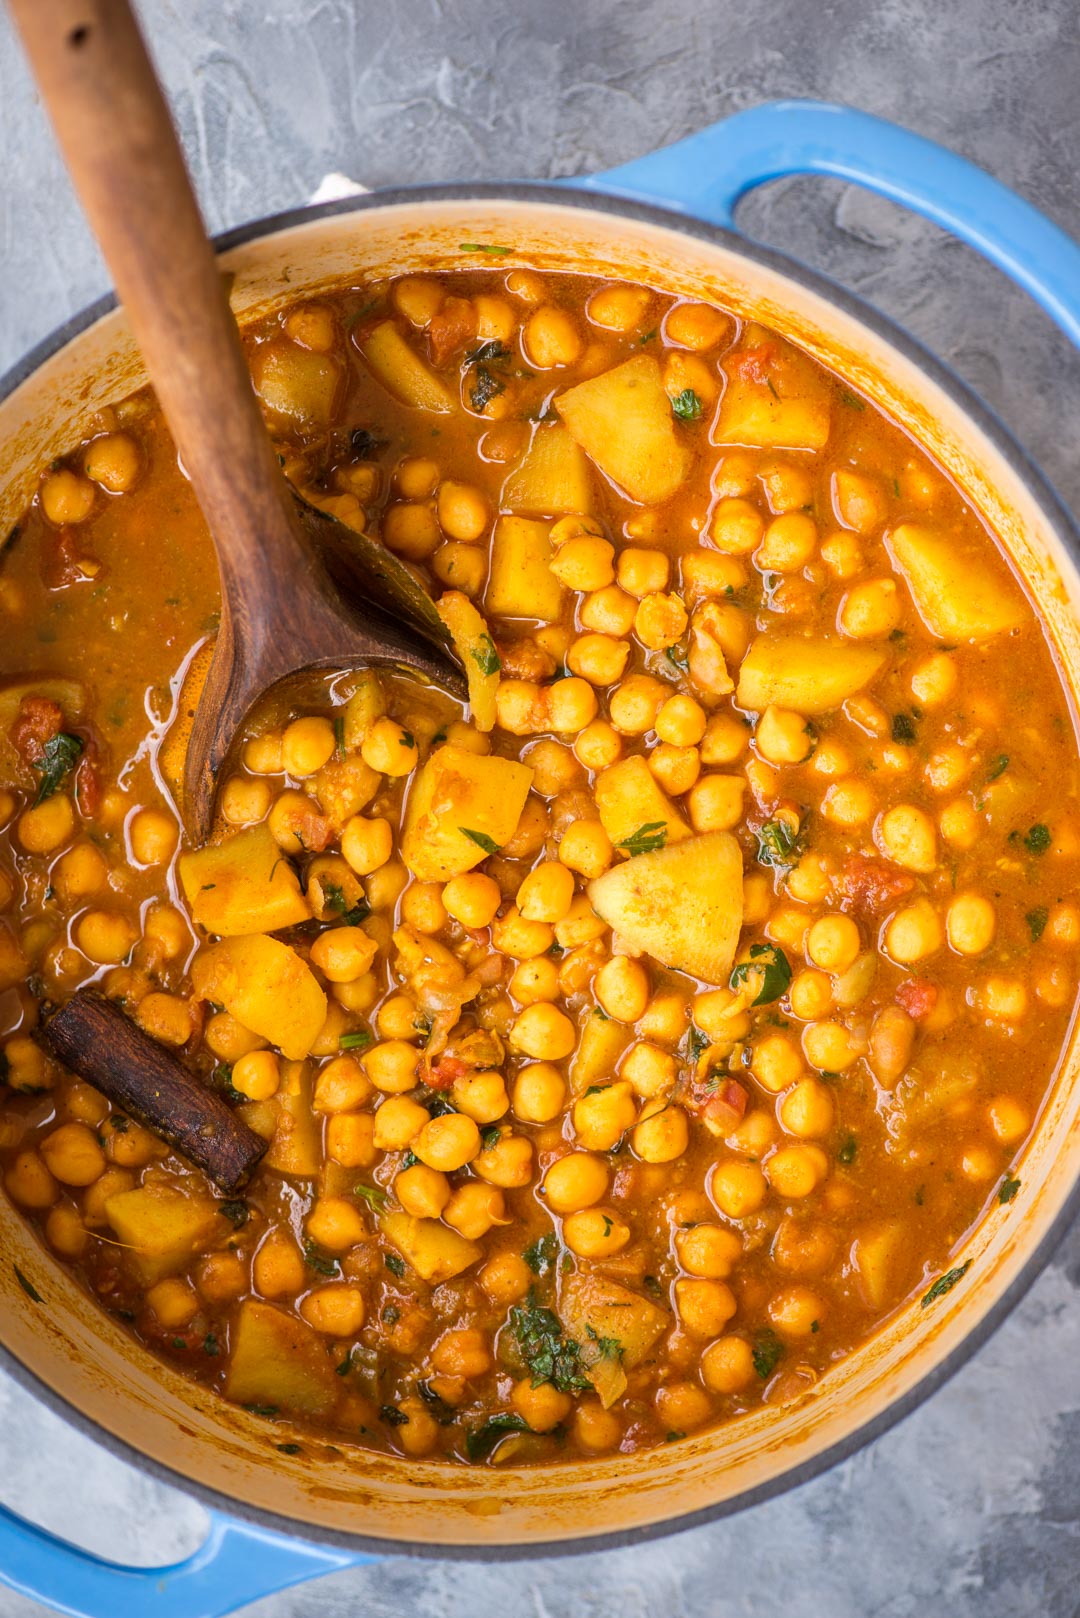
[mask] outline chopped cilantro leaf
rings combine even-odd
[[[756,1337],[752,1352],[752,1360],[755,1371],[761,1380],[768,1380],[785,1354],[785,1346],[777,1334],[770,1329],[766,1329]]]
[[[1020,1189],[1021,1181],[1006,1174],[999,1189],[998,1196],[998,1203],[1005,1206],[1012,1201]]]
[[[365,1202],[375,1211],[381,1211],[386,1205],[388,1193],[380,1187],[366,1185],[361,1183],[353,1187],[353,1194]]]
[[[1037,942],[1041,937],[1048,922],[1048,909],[1044,906],[1039,906],[1026,913],[1026,920],[1032,941]]]
[[[801,848],[803,832],[803,823],[794,824],[788,817],[767,820],[755,833],[759,845],[757,859],[760,864],[789,870],[796,862]]]
[[[479,1427],[468,1433],[465,1444],[467,1458],[471,1462],[486,1460],[505,1436],[512,1433],[529,1432],[528,1425],[522,1417],[511,1411],[494,1415]]]
[[[672,409],[675,416],[679,419],[685,421],[695,421],[699,419],[702,413],[702,403],[696,392],[690,388],[684,388],[672,401]]]
[[[45,1302],[42,1296],[17,1265],[13,1265],[14,1274],[19,1285],[26,1295],[34,1302],[40,1304]]]
[[[343,1051],[354,1050],[363,1050],[373,1043],[373,1036],[368,1030],[358,1030],[342,1034],[339,1039],[339,1049]]]
[[[921,1307],[925,1308],[930,1304],[951,1290],[969,1270],[973,1261],[969,1259],[963,1264],[950,1270],[938,1278],[932,1285],[921,1300]]]
[[[761,974],[761,987],[752,1002],[754,1006],[768,1004],[780,999],[786,991],[791,981],[792,973],[790,963],[782,950],[775,946],[767,944],[757,944],[750,947],[750,959],[737,965],[729,977],[729,987],[736,989],[752,982]]]
[[[308,1267],[325,1276],[336,1276],[340,1274],[340,1266],[337,1260],[327,1253],[311,1240],[304,1242],[303,1253],[304,1261]]]
[[[854,1161],[857,1154],[857,1142],[855,1136],[849,1136],[840,1147],[837,1154],[838,1162],[846,1167]]]
[[[547,1233],[526,1247],[522,1254],[523,1260],[532,1272],[541,1278],[554,1266],[557,1245],[554,1233]]]
[[[459,249],[464,252],[473,253],[479,253],[499,257],[508,255],[514,250],[510,247],[496,244],[472,242],[459,242]]]
[[[550,1310],[539,1304],[531,1290],[525,1303],[514,1307],[510,1314],[510,1326],[522,1360],[531,1375],[533,1387],[549,1382],[560,1392],[580,1391],[592,1385],[584,1375],[580,1361],[580,1345],[574,1340],[564,1336],[558,1317]]]
[[[383,1257],[384,1265],[393,1275],[400,1279],[404,1278],[406,1271],[405,1261],[398,1254],[384,1252]]]
[[[1004,771],[1008,768],[1010,761],[1008,755],[1000,754],[993,760],[988,768],[986,778],[989,783],[999,778]]]
[[[1033,854],[1042,854],[1049,848],[1051,841],[1051,835],[1048,827],[1042,823],[1036,823],[1030,827],[1023,839],[1025,847]]]
[[[893,741],[905,745],[911,745],[917,740],[914,721],[911,715],[907,713],[897,713],[892,716],[891,732]]]
[[[61,731],[49,738],[44,744],[41,758],[33,764],[33,768],[41,773],[41,780],[34,805],[39,805],[57,791],[65,777],[77,764],[84,750],[84,743],[80,737]]]
[[[470,655],[484,676],[491,676],[497,674],[501,668],[501,661],[490,636],[485,634],[480,637],[476,646],[471,649]]]
[[[459,826],[458,830],[489,856],[498,852],[499,846],[487,833]]]
[[[667,823],[663,821],[644,823],[629,836],[615,845],[624,850],[631,856],[636,856],[661,849],[665,846],[667,838]]]

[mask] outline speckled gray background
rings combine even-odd
[[[794,94],[836,98],[901,121],[979,161],[1080,237],[1080,10],[1076,0],[140,0],[211,223],[215,230],[305,201],[329,171],[345,171],[369,186],[416,180],[565,175],[613,165],[763,99]],[[478,1618],[880,1618],[1079,1618],[1080,1586],[1080,1229],[1013,1318],[945,1390],[872,1448],[799,1492],[717,1525],[639,1550],[499,1568],[391,1560],[266,1600],[247,1610],[251,1618],[434,1618],[465,1612]],[[918,220],[838,184],[801,181],[776,185],[743,206],[743,228],[832,273],[908,326],[979,388],[1080,511],[1076,418],[1080,363],[1043,315],[975,257]],[[0,17],[0,369],[106,286],[5,22]],[[144,1563],[168,1561],[199,1542],[201,1512],[100,1453],[0,1377],[0,1498],[105,1553]],[[41,1615],[38,1605],[0,1590],[1,1618]]]

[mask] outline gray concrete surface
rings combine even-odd
[[[1070,0],[511,0],[140,0],[212,226],[218,229],[306,200],[328,171],[343,170],[369,186],[424,179],[564,175],[612,165],[760,100],[788,94],[833,97],[901,121],[981,162],[1080,238],[1080,9]],[[499,1568],[392,1560],[266,1600],[249,1609],[250,1618],[435,1618],[466,1611],[474,1618],[824,1618],[1078,1618],[1080,1592],[1080,1229],[1022,1306],[970,1366],[905,1424],[845,1465],[794,1494],[717,1525],[639,1550]],[[746,203],[740,221],[748,231],[824,269],[900,320],[976,385],[1080,510],[1076,422],[1080,360],[1018,291],[932,227],[837,184],[801,181],[776,185]],[[7,24],[0,18],[0,262],[0,367],[105,287],[105,276],[69,192]],[[108,1554],[160,1564],[200,1538],[199,1510],[109,1459],[0,1378],[0,1499]],[[0,1590],[1,1618],[33,1618],[39,1606]]]

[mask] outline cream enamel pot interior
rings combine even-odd
[[[1038,1271],[1075,1210],[1080,1166],[1080,1060],[1072,1043],[1020,1169],[1024,1194],[1006,1207],[994,1205],[953,1263],[972,1262],[962,1281],[928,1308],[913,1298],[869,1344],[831,1372],[796,1405],[769,1408],[651,1453],[521,1471],[398,1460],[306,1442],[299,1458],[278,1453],[290,1431],[226,1404],[146,1354],[57,1267],[7,1202],[0,1202],[5,1262],[0,1267],[0,1338],[9,1368],[90,1433],[223,1512],[200,1556],[146,1585],[148,1610],[170,1614],[221,1613],[234,1603],[381,1549],[436,1555],[520,1555],[632,1541],[748,1504],[810,1475],[880,1431],[936,1386],[990,1331]],[[500,267],[520,265],[621,276],[720,304],[779,329],[868,395],[935,455],[1004,542],[1045,622],[1069,684],[1080,690],[1080,585],[1077,532],[1049,488],[983,407],[907,338],[829,284],[725,229],[601,193],[604,188],[641,194],[670,183],[647,169],[660,156],[580,190],[521,186],[444,187],[352,199],[253,226],[223,244],[222,267],[233,275],[232,303],[241,322],[308,293],[415,269],[476,266],[461,242],[512,244]],[[0,525],[9,526],[33,490],[39,468],[78,439],[94,412],[142,383],[139,362],[120,312],[101,305],[34,354],[10,383],[0,407]],[[0,1522],[0,1577],[73,1613],[119,1612],[118,1574],[6,1516]],[[779,172],[805,167],[846,173],[883,188],[882,176],[849,158],[829,164],[819,149],[748,158],[733,122],[710,131],[709,185],[683,180],[679,204],[721,217],[742,188]],[[815,115],[834,143],[864,151],[861,115],[795,104],[787,129]],[[1010,196],[976,171],[916,141],[999,201]],[[759,147],[781,127],[784,106],[757,110]],[[726,190],[717,179],[726,131],[744,169],[731,162]],[[1017,199],[1008,200],[1052,234],[1058,257],[1072,245]],[[124,1574],[131,1601],[149,1575]],[[1048,274],[1039,291],[1048,307],[1057,297]],[[1054,311],[1063,327],[1076,320],[1063,303]],[[922,211],[947,213],[921,194]],[[19,1285],[16,1267],[41,1299]]]

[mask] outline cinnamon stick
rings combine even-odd
[[[177,1058],[133,1023],[115,1004],[93,990],[80,990],[47,1020],[39,1035],[45,1045],[64,1065],[205,1172],[224,1192],[233,1193],[246,1183],[269,1144],[233,1113],[225,1101],[199,1081]]]

